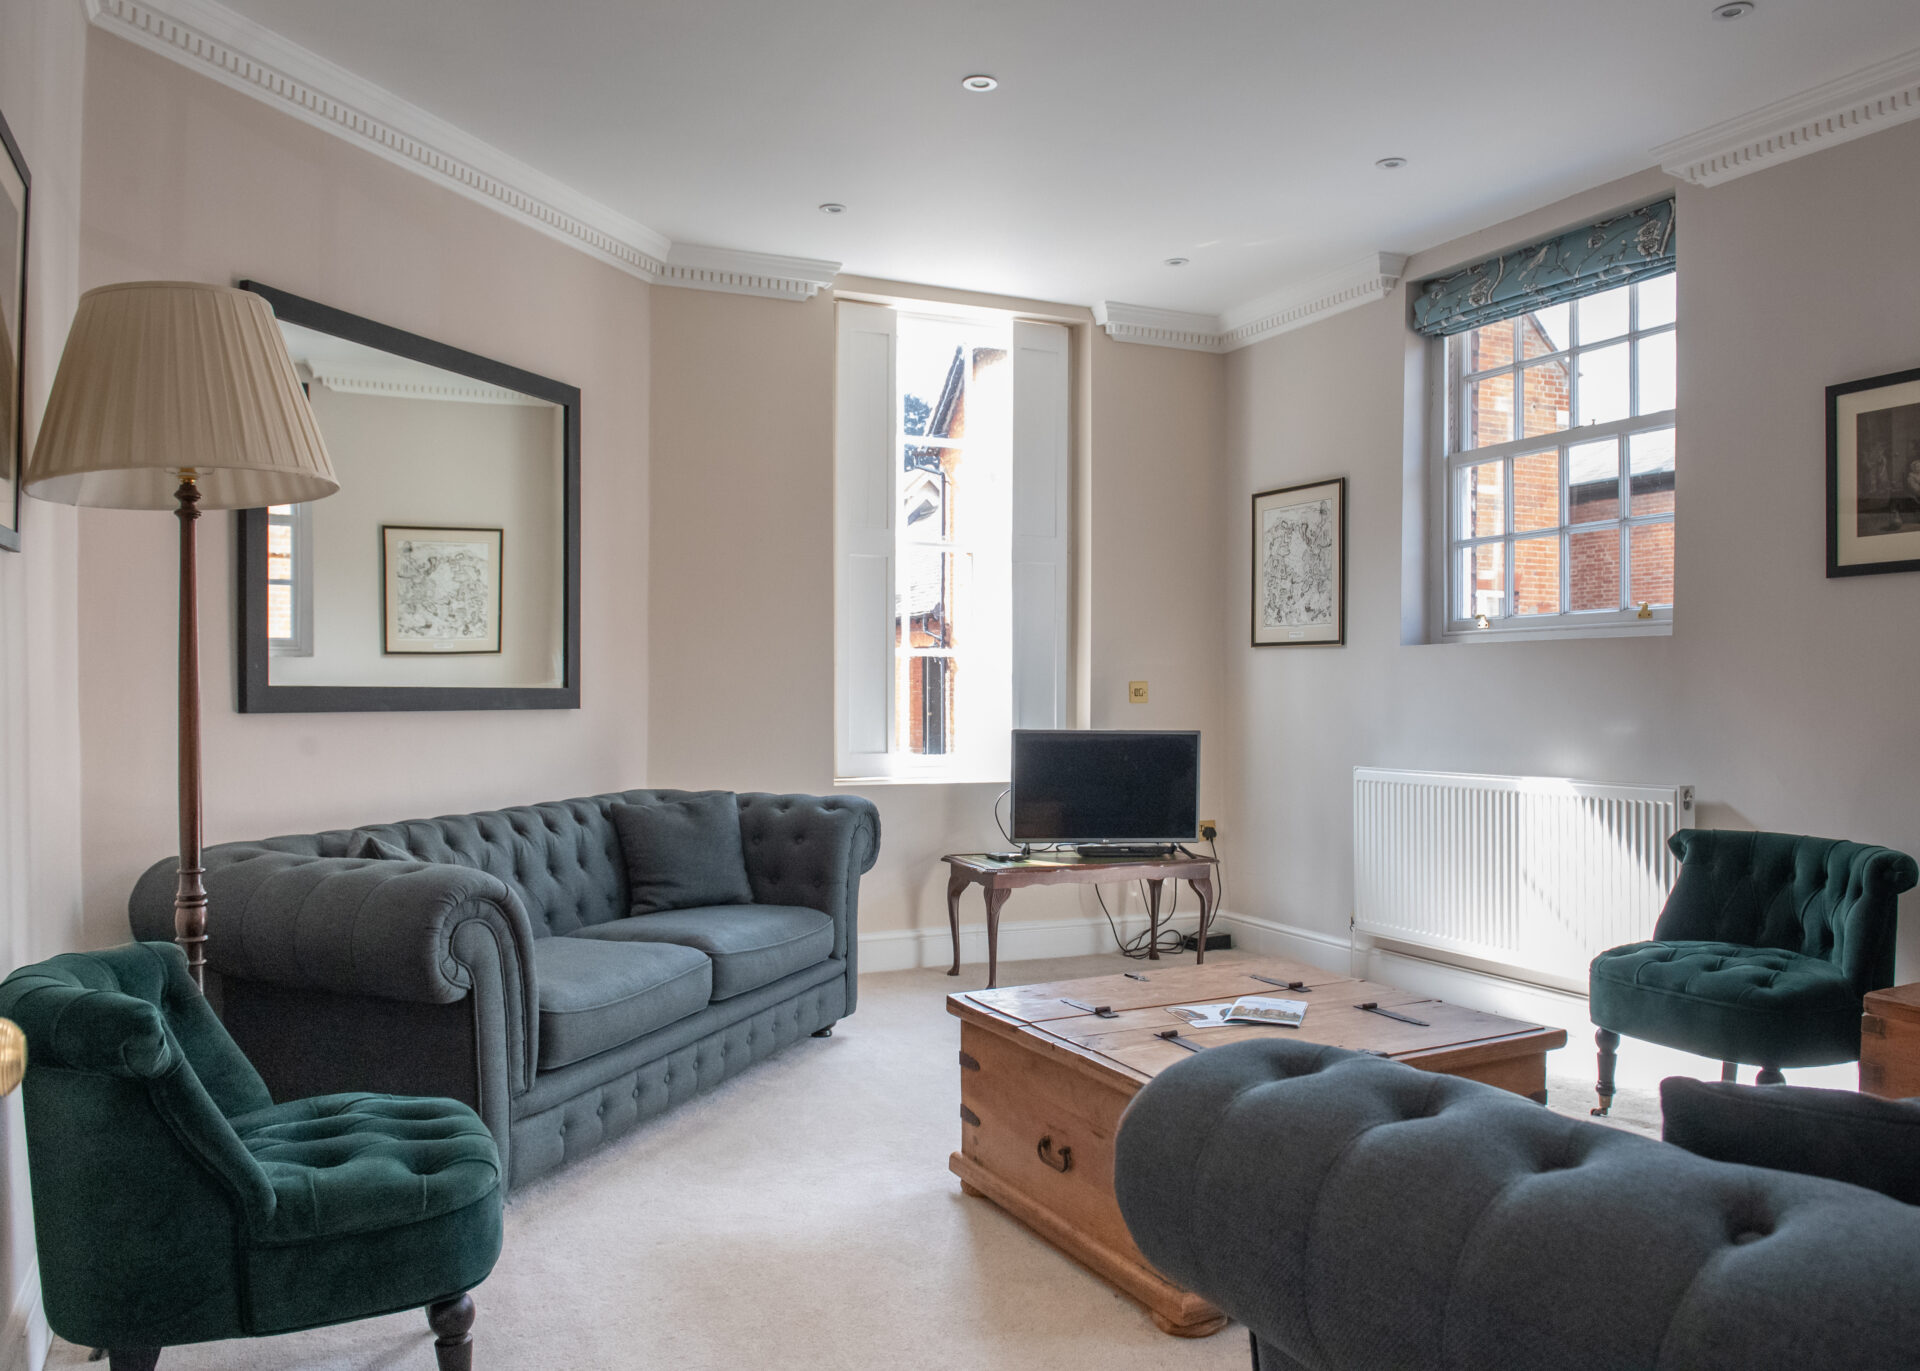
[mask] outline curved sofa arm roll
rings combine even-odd
[[[859,877],[874,866],[880,846],[880,818],[874,804],[861,797],[739,793],[738,798],[743,854],[755,902],[801,906],[820,910],[835,921],[834,955],[849,962],[848,1011],[853,1009]]]
[[[1212,1048],[1165,1071],[1137,1095],[1117,1136],[1116,1187],[1124,1218],[1145,1256],[1171,1279],[1205,1296],[1307,1371],[1470,1366],[1758,1371],[1909,1364],[1920,1339],[1920,1311],[1907,1295],[1920,1280],[1920,1210],[1842,1183],[1712,1162],[1644,1137],[1567,1118],[1490,1087],[1312,1043],[1259,1040]]]
[[[207,851],[208,968],[222,977],[342,995],[434,1004],[474,997],[499,1003],[505,1030],[504,1054],[512,1091],[523,1091],[531,1081],[537,1052],[537,1002],[530,923],[520,901],[499,879],[477,869],[441,863],[317,856],[261,844],[227,844]],[[138,881],[128,907],[135,938],[160,941],[173,938],[174,861],[157,863]]]

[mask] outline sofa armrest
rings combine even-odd
[[[208,969],[224,979],[367,999],[441,1005],[473,997],[483,1078],[491,1077],[500,1102],[529,1088],[537,1061],[538,1002],[529,920],[517,897],[499,879],[476,869],[441,863],[325,857],[253,844],[227,844],[207,851]],[[145,872],[130,898],[129,915],[136,939],[172,940],[174,863],[170,858]]]
[[[1920,1210],[1838,1182],[1711,1162],[1650,1139],[1564,1117],[1495,1088],[1311,1043],[1265,1039],[1215,1047],[1175,1065],[1142,1089],[1123,1119],[1116,1145],[1116,1190],[1126,1222],[1147,1259],[1174,1281],[1206,1297],[1309,1371],[1496,1365],[1590,1371],[1628,1366],[1751,1371],[1903,1364],[1920,1335],[1920,1314],[1903,1295],[1920,1276]]]
[[[857,906],[859,877],[874,866],[880,845],[880,821],[876,806],[862,797],[743,793],[738,796],[743,852],[755,902],[815,908],[833,918],[835,929],[833,955],[849,962],[848,1009],[852,1008],[854,964],[857,950]]]

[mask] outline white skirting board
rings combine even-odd
[[[1302,929],[1224,910],[1213,917],[1211,931],[1232,933],[1236,947],[1270,955],[1285,956],[1344,973],[1349,971],[1349,945],[1344,936]],[[999,932],[999,959],[1002,963],[1093,954],[1115,951],[1113,936],[1104,917],[1002,923]],[[904,930],[870,931],[859,935],[859,971],[872,973],[952,965],[951,931],[944,926]],[[985,964],[986,932],[984,923],[961,923],[961,964]],[[1145,932],[1146,916],[1131,912],[1114,920],[1123,940]],[[1184,930],[1192,930],[1195,920],[1184,915],[1175,922]]]
[[[15,1295],[0,1337],[0,1371],[42,1371],[49,1351],[51,1336],[45,1317],[36,1262],[28,1271]]]

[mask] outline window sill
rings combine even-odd
[[[918,775],[858,777],[836,777],[833,784],[836,788],[863,788],[875,786],[929,785],[995,785],[1004,787],[1010,783],[1007,777],[960,775]]]
[[[1445,630],[1436,641],[1442,643],[1473,643],[1539,641],[1603,638],[1666,637],[1672,636],[1673,623],[1669,614],[1645,621],[1634,619],[1583,624],[1558,623],[1521,626],[1513,625],[1494,626],[1483,629],[1471,627]]]

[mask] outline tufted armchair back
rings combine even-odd
[[[1914,887],[1920,875],[1911,856],[1886,848],[1840,840],[1764,832],[1688,829],[1674,833],[1668,844],[1683,865],[1653,934],[1657,941],[1712,941],[1785,950],[1829,961],[1843,969],[1859,994],[1892,984],[1898,895]]]

